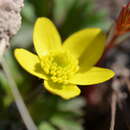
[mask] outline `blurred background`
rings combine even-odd
[[[84,28],[91,27],[97,27],[102,28],[103,31],[107,33],[112,26],[123,4],[127,3],[128,0],[69,0],[25,0],[25,4],[22,13],[22,26],[20,30],[16,36],[12,39],[11,44],[12,46],[6,54],[6,58],[13,76],[18,86],[18,88],[23,98],[34,121],[40,130],[108,130],[110,125],[110,104],[109,106],[110,99],[106,104],[104,101],[97,101],[97,96],[99,93],[99,100],[103,99],[101,92],[99,92],[103,85],[97,90],[96,88],[97,95],[95,96],[92,92],[92,99],[90,100],[89,96],[90,90],[82,89],[82,94],[74,99],[66,101],[57,96],[51,94],[46,91],[42,86],[43,81],[38,79],[26,72],[19,66],[14,57],[13,52],[14,48],[25,48],[33,52],[34,50],[33,46],[32,35],[34,23],[37,18],[42,16],[50,18],[57,26],[63,40],[67,38],[72,33]],[[26,130],[23,122],[20,116],[14,101],[6,79],[1,70],[0,72],[0,130]],[[124,123],[119,129],[118,125],[116,129],[120,130],[127,130],[126,123]],[[120,124],[124,118],[119,116],[118,124]],[[128,38],[126,44],[122,45],[128,49]],[[122,55],[123,52],[116,51],[116,54]],[[110,65],[112,61],[108,59],[107,63]],[[124,51],[123,55],[128,55]]]

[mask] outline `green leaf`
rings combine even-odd
[[[14,47],[18,46],[16,47],[26,48],[30,47],[32,44],[32,39],[33,25],[32,23],[26,23],[24,22],[21,28],[20,29],[20,30],[17,35],[14,36],[12,40],[12,46]]]
[[[38,126],[39,130],[57,130],[48,122],[44,122],[40,123],[39,128]]]
[[[55,115],[51,118],[52,125],[53,124],[61,130],[83,130],[82,125],[80,124],[81,123],[70,118],[67,118],[62,115],[59,115],[57,114]]]
[[[75,0],[54,0],[54,4],[53,13],[54,19],[58,25],[59,24],[62,22],[63,22],[64,18],[65,16],[66,18],[67,13],[73,4],[74,4]]]
[[[35,9],[35,12],[38,17],[44,16],[48,16],[51,15],[52,12],[53,0],[30,0],[30,2],[34,5]]]
[[[85,107],[85,103],[86,104],[84,99],[80,97],[76,98],[75,98],[71,100],[65,101],[61,100],[58,105],[58,107],[60,111],[65,111],[63,112],[68,111],[69,111],[74,113],[78,115],[82,115],[83,113],[82,109],[81,109],[84,105]]]
[[[48,93],[46,93],[42,94],[43,90],[44,89],[41,89],[41,93],[39,93],[39,94],[36,98],[35,96],[35,100],[33,97],[33,102],[30,104],[28,106],[30,113],[33,118],[33,120],[37,123],[39,123],[42,119],[42,121],[45,120],[49,120],[52,116],[57,110],[57,105],[58,103],[57,96],[51,95],[50,92],[48,96]]]
[[[32,4],[28,2],[25,2],[24,7],[22,10],[22,14],[24,22],[26,19],[26,21],[31,22],[35,20],[36,16],[35,15],[34,8]]]
[[[5,90],[4,91],[3,96],[3,100],[2,97],[0,97],[3,101],[5,107],[9,106],[12,102],[13,101],[13,97],[12,96],[11,91],[7,82],[7,80],[5,76],[1,71],[0,74],[0,83],[1,89]],[[4,95],[4,93],[5,93],[5,94]]]

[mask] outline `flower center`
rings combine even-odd
[[[49,77],[53,82],[55,82],[67,84],[70,77],[74,75],[78,70],[79,68],[78,64],[78,60],[73,57],[69,52],[63,51],[59,51],[60,50],[56,51],[51,51],[46,55],[41,58],[41,66],[43,70]]]

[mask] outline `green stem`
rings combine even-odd
[[[23,121],[25,124],[28,130],[37,130],[37,128],[30,115],[25,105],[21,95],[19,92],[18,88],[13,78],[12,77],[10,70],[7,63],[6,62],[4,58],[3,58],[1,62],[2,67],[8,82],[11,90],[14,97],[14,99],[18,108],[20,114],[23,120]]]

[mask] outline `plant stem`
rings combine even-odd
[[[108,43],[105,49],[104,53],[106,53],[112,48],[115,46],[116,39],[118,38],[118,35],[114,35],[110,41]]]
[[[97,64],[97,65],[101,65],[105,58],[106,58],[107,54],[111,48],[112,49],[114,46],[115,48],[115,43],[118,37],[118,35],[113,35],[113,36],[107,44],[107,46],[106,46],[102,56],[98,63]]]
[[[116,110],[117,96],[115,92],[113,92],[112,97],[111,110],[111,119],[110,130],[114,130],[115,124]]]
[[[25,105],[21,95],[19,92],[18,88],[13,78],[12,77],[12,76],[7,63],[6,62],[4,58],[3,58],[1,62],[2,67],[8,82],[11,90],[12,92],[12,94],[14,98],[16,104],[18,108],[20,114],[22,118],[24,123],[28,130],[37,130],[37,128],[32,119]]]

